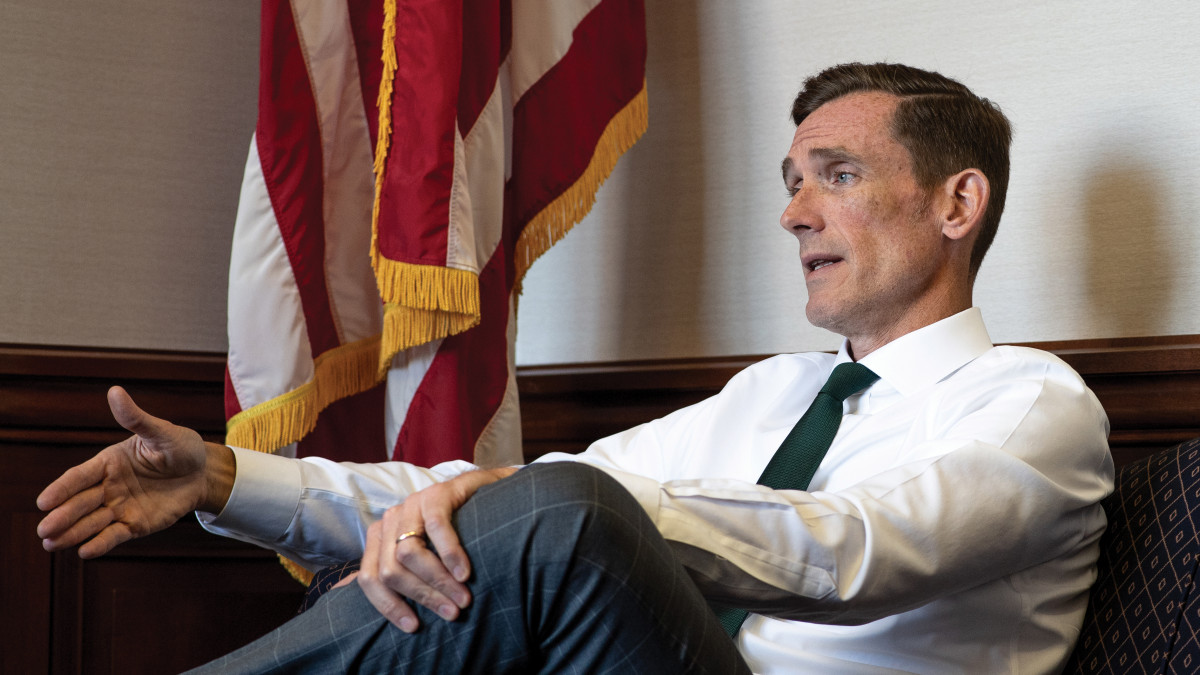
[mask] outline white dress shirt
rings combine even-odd
[[[739,647],[755,673],[1038,673],[1059,671],[1078,636],[1106,518],[1098,502],[1112,490],[1113,466],[1106,442],[1108,423],[1101,406],[1073,369],[1052,355],[1026,348],[992,346],[976,308],[903,336],[862,359],[881,379],[843,404],[846,416],[808,491],[774,490],[755,484],[762,470],[847,351],[774,356],[741,372],[715,397],[596,443],[580,455],[547,455],[537,461],[583,461],[609,472],[638,499],[708,596],[771,615],[751,614],[738,637]],[[208,529],[287,553],[314,567],[360,556],[365,528],[406,494],[474,467],[455,461],[428,470],[401,463],[354,465],[312,458],[297,461],[235,449],[239,472],[229,503],[219,516],[200,515]]]

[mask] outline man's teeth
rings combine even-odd
[[[813,262],[810,266],[811,271],[815,271],[825,266],[832,264],[832,261],[826,260],[819,260]]]

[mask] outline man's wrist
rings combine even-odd
[[[197,510],[218,514],[223,510],[231,495],[236,474],[236,462],[233,451],[227,446],[215,443],[206,443],[205,487],[203,496]]]

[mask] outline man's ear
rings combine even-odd
[[[947,178],[942,185],[943,194],[946,198],[941,225],[943,234],[948,238],[957,240],[966,238],[977,229],[982,219],[990,197],[990,186],[986,177],[980,170],[969,168]]]

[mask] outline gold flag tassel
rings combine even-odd
[[[644,81],[641,91],[618,113],[612,118],[598,141],[590,163],[578,180],[528,222],[518,237],[515,254],[516,279],[515,294],[520,295],[522,281],[529,268],[540,256],[561,239],[588,214],[594,205],[598,190],[611,174],[619,158],[636,143],[648,128],[648,102],[646,85]]]
[[[228,420],[226,427],[226,440],[228,444],[264,452],[272,452],[301,439],[315,428],[319,413],[335,401],[370,389],[378,382],[375,369],[380,339],[378,335],[332,349],[318,356],[314,363],[314,376],[312,380],[287,393],[243,411]]]
[[[393,129],[390,107],[397,65],[395,52],[396,22],[396,0],[385,0],[384,6],[382,70],[378,101],[379,121],[374,161],[375,193],[372,215],[371,257],[381,296],[385,302],[384,324],[377,364],[377,378],[382,379],[396,354],[406,349],[464,331],[478,324],[480,317],[478,277],[470,271],[437,266],[411,264],[388,259],[381,254],[378,245],[379,216],[384,174]]]

